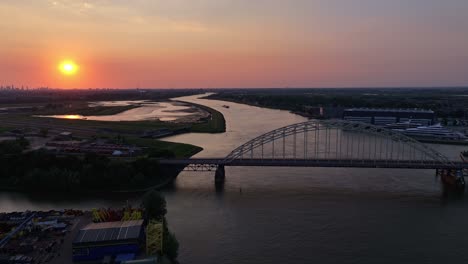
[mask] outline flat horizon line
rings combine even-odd
[[[286,89],[297,89],[295,90],[306,89],[468,89],[468,85],[464,86],[379,86],[375,87],[369,86],[365,86],[361,87],[357,86],[347,87],[218,87],[216,88],[198,87],[185,88],[181,87],[174,88],[166,87],[152,88],[130,87],[121,87],[117,88],[105,87],[95,88],[97,87],[89,88],[71,88],[49,87],[39,87],[27,88],[30,90],[38,90],[42,89],[55,90],[235,90],[249,90]],[[15,86],[14,88],[20,90],[21,86]],[[6,86],[3,90],[8,90]]]

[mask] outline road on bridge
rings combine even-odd
[[[339,159],[243,159],[227,160],[223,158],[193,158],[191,159],[163,159],[159,160],[160,164],[169,165],[175,165],[195,167],[200,167],[235,166],[252,166],[259,167],[263,166],[292,167],[325,167],[348,168],[366,168],[411,169],[468,169],[468,163],[460,162],[452,162],[448,163],[435,161],[421,160],[373,160]]]

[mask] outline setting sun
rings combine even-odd
[[[70,60],[65,60],[67,61],[62,61],[59,66],[59,69],[63,74],[68,75],[72,75],[76,73],[78,69],[78,68],[77,64]]]

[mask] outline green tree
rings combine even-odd
[[[133,177],[131,181],[133,186],[143,186],[145,182],[145,177],[142,173],[138,173],[134,176],[136,177]]]
[[[176,238],[175,234],[170,232],[166,229],[163,238],[163,243],[164,247],[163,249],[164,253],[168,256],[169,260],[170,258],[173,262],[178,257],[179,243]]]
[[[174,158],[176,157],[175,153],[170,150],[166,149],[163,149],[153,148],[148,151],[148,157],[155,158]]]
[[[49,129],[47,128],[41,128],[39,134],[43,137],[47,137],[49,132]]]
[[[26,150],[29,145],[29,141],[23,137],[21,137],[15,140],[9,140],[1,142],[0,143],[0,154],[19,154]]]
[[[155,219],[160,220],[164,217],[167,212],[166,206],[166,202],[163,196],[158,192],[154,190],[151,190],[144,195],[142,202],[142,206],[145,210],[146,216],[149,219]]]

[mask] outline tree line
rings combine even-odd
[[[169,168],[161,168],[157,161],[146,158],[139,158],[133,161],[116,160],[93,154],[88,154],[84,156],[60,156],[42,149],[34,151],[24,151],[29,144],[23,139],[12,141],[5,141],[0,143],[0,180],[5,188],[29,191],[59,191],[64,192],[84,190],[111,190],[136,189],[161,183],[178,172]]]
[[[145,221],[155,220],[163,223],[163,252],[160,252],[161,255],[167,256],[172,263],[177,263],[177,259],[179,247],[178,241],[174,233],[170,232],[167,219],[165,217],[167,212],[166,205],[166,201],[164,197],[159,193],[153,190],[151,190],[144,195],[142,201],[141,205],[145,210]]]

